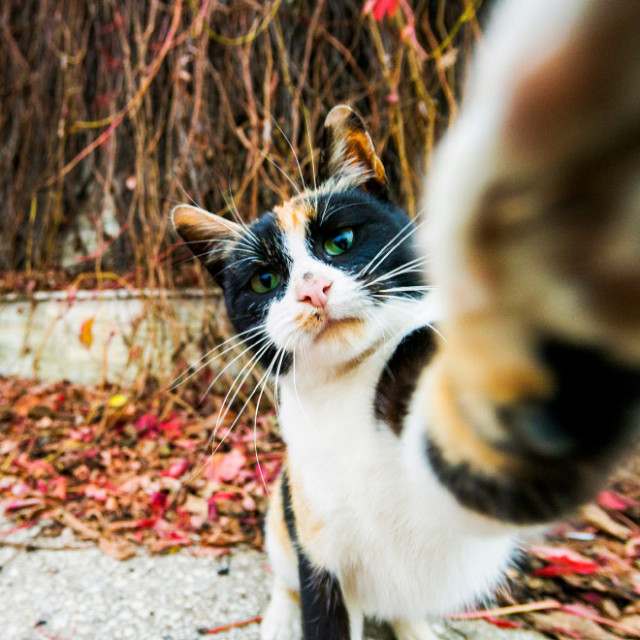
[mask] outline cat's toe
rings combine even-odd
[[[279,587],[275,587],[271,597],[271,601],[264,615],[260,630],[260,640],[300,640],[302,636],[301,619],[301,614],[299,604],[292,593]]]
[[[433,632],[430,625],[425,621],[417,621],[397,620],[392,623],[392,628],[397,640],[438,640],[437,636]]]

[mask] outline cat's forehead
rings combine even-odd
[[[275,222],[281,231],[285,233],[304,233],[308,226],[310,221],[314,219],[316,215],[316,211],[314,199],[309,194],[302,194],[274,207],[273,211],[275,215]]]

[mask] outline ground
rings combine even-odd
[[[270,484],[279,473],[283,452],[274,415],[251,406],[247,413],[237,413],[245,398],[215,427],[222,400],[214,385],[197,412],[194,408],[204,392],[196,386],[180,396],[154,388],[139,396],[110,387],[91,388],[64,382],[47,384],[16,378],[0,378],[0,603],[0,640],[84,640],[98,636],[115,640],[195,640],[200,630],[209,633],[226,624],[237,625],[257,618],[266,604],[270,576],[262,549],[261,524]],[[556,639],[616,640],[640,637],[640,464],[633,458],[596,500],[570,521],[550,529],[546,538],[530,544],[517,566],[509,570],[510,584],[487,609],[458,613],[458,620],[439,627],[447,640],[486,640],[532,638],[525,630],[539,630]],[[218,632],[223,639],[257,638],[257,622]]]
[[[6,537],[10,542],[48,548],[34,551],[8,546],[0,549],[0,637],[5,640],[92,640],[99,638],[114,640],[195,640],[214,634],[222,640],[254,640],[258,638],[258,624],[253,620],[260,615],[267,601],[270,578],[264,553],[244,547],[234,549],[229,555],[219,558],[194,556],[184,549],[176,553],[158,556],[145,553],[124,561],[117,561],[105,555],[95,545],[76,543],[71,535],[54,538],[39,538],[36,531],[22,530]],[[436,624],[435,629],[442,640],[543,640],[534,632],[504,631],[481,621]],[[377,629],[370,637],[382,640],[385,632]],[[245,623],[249,624],[224,630],[224,626]]]

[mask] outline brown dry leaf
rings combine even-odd
[[[595,504],[589,504],[581,509],[581,514],[587,521],[595,526],[600,530],[605,532],[612,536],[624,541],[630,538],[632,534],[631,530],[627,527],[615,521],[602,509]]]
[[[56,519],[57,519],[85,539],[97,540],[101,537],[98,531],[66,511],[60,510],[55,515]]]
[[[640,615],[632,615],[628,616],[620,618],[620,623],[626,626],[636,630],[640,633]]]
[[[527,618],[533,621],[536,628],[543,632],[576,638],[581,637],[590,640],[620,640],[619,636],[611,634],[596,623],[586,619],[575,616],[571,614],[559,611],[555,611],[550,613],[537,613],[527,614]]]
[[[189,493],[182,507],[183,509],[189,513],[200,516],[205,519],[208,518],[209,510],[209,505],[207,500]]]
[[[136,555],[137,547],[134,543],[130,542],[123,538],[116,538],[112,539],[102,538],[99,541],[98,546],[105,554],[117,560],[125,560]]]
[[[245,541],[246,536],[239,534],[229,533],[221,529],[218,529],[211,532],[206,532],[202,534],[202,542],[208,545],[226,547]]]

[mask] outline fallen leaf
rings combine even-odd
[[[559,633],[571,638],[593,640],[620,640],[619,637],[612,634],[605,630],[596,623],[590,620],[584,619],[562,611],[556,611],[549,613],[532,613],[527,615],[534,623],[537,629],[549,633]]]
[[[184,503],[182,508],[189,513],[201,516],[205,520],[209,517],[209,505],[207,500],[193,494],[189,494]]]
[[[168,469],[162,471],[162,475],[167,477],[174,478],[178,478],[183,474],[190,464],[188,460],[184,459],[177,459],[172,462]]]
[[[509,629],[522,628],[524,623],[517,621],[503,618],[499,618],[488,616],[483,619],[496,627],[501,628]]]
[[[117,393],[110,398],[108,403],[111,408],[119,409],[123,407],[128,402],[128,398],[125,394]]]
[[[136,555],[137,547],[134,543],[130,542],[123,538],[117,538],[113,539],[101,538],[98,543],[98,547],[108,556],[120,561],[128,559]]]
[[[247,459],[239,450],[235,449],[226,454],[215,454],[204,470],[203,475],[206,479],[224,482],[230,482],[234,480],[239,472],[244,466]]]
[[[631,507],[638,507],[640,504],[637,500],[632,499],[617,492],[612,490],[605,490],[598,493],[597,497],[597,501],[599,505],[607,509],[623,511]]]
[[[94,318],[92,317],[83,322],[81,325],[79,338],[81,343],[85,345],[88,348],[90,348],[93,342],[93,330]]]
[[[589,504],[582,508],[580,512],[585,519],[596,527],[612,536],[624,541],[630,538],[632,533],[630,529],[623,525],[617,522],[612,518],[602,509],[595,504]]]

